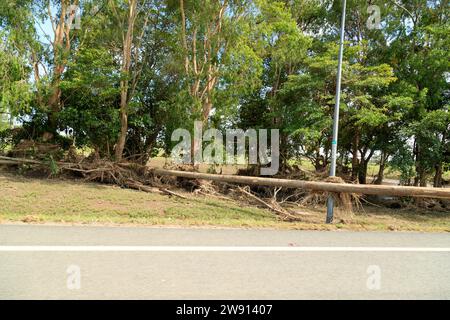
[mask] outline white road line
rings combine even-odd
[[[0,246],[0,252],[450,252],[450,248],[442,247],[306,247],[284,246]]]

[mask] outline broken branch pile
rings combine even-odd
[[[328,196],[333,196],[340,207],[346,212],[352,212],[352,203],[360,204],[359,199],[361,194],[429,198],[450,199],[450,189],[408,187],[398,186],[365,185],[347,184],[340,178],[334,177],[321,181],[312,181],[244,176],[211,174],[180,170],[152,169],[143,165],[130,162],[113,162],[105,160],[83,158],[77,162],[53,161],[59,172],[69,172],[88,181],[95,181],[114,184],[124,187],[149,192],[154,192],[186,199],[188,197],[168,189],[172,187],[182,187],[201,194],[209,195],[223,198],[244,200],[268,208],[283,220],[294,221],[307,214],[292,211],[281,206],[291,198],[298,199],[292,203],[296,205],[315,204],[324,202]],[[22,165],[41,168],[49,168],[49,162],[39,160],[16,158],[0,156],[0,165]],[[276,197],[281,188],[301,190],[286,197]],[[263,190],[262,195],[251,190],[249,186],[254,186]],[[270,193],[273,187],[272,195],[267,199],[267,189]]]

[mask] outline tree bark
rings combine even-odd
[[[443,185],[443,165],[442,160],[438,160],[440,161],[435,165],[435,174],[433,184],[434,187],[442,187]],[[445,142],[447,138],[447,131],[445,131],[442,133],[441,144],[443,146],[445,146]]]
[[[433,186],[438,188],[442,187],[442,178],[443,172],[442,167],[442,163],[440,163],[435,166],[435,174],[434,179]]]
[[[358,167],[358,178],[359,184],[366,184],[367,175],[367,171],[368,165],[369,160],[363,160],[363,157]]]
[[[354,137],[354,139],[352,145],[352,174],[351,178],[353,182],[354,181],[357,179],[359,170],[358,171],[359,163],[358,157],[359,147],[359,133],[360,132],[356,131]]]
[[[62,76],[66,67],[68,61],[67,57],[71,48],[70,32],[73,20],[76,16],[76,12],[68,12],[71,5],[70,1],[65,0],[61,0],[61,8],[57,25],[54,21],[56,20],[51,14],[51,9],[49,8],[49,13],[52,24],[52,28],[54,32],[54,38],[52,43],[53,53],[53,71],[50,89],[50,95],[47,102],[49,109],[47,113],[48,121],[48,130],[54,133],[57,131],[57,122],[58,114],[62,108],[61,103],[61,90],[60,85]],[[78,6],[80,0],[74,0],[73,5]]]
[[[184,70],[185,74],[188,79],[188,91],[191,97],[200,102],[202,108],[201,113],[201,120],[205,125],[209,118],[213,105],[213,97],[219,77],[218,56],[224,54],[227,47],[227,41],[221,35],[223,22],[225,13],[228,6],[228,1],[223,2],[214,14],[214,19],[212,19],[204,25],[204,35],[199,32],[202,26],[196,26],[194,21],[190,21],[193,27],[188,31],[188,23],[189,19],[186,14],[185,5],[185,0],[179,0],[181,20],[181,41],[183,49],[183,56]],[[213,46],[212,39],[217,36],[217,43]],[[200,38],[202,45],[198,44]],[[203,54],[203,59],[199,58]]]
[[[383,182],[386,163],[388,156],[386,152],[382,151],[381,157],[380,160],[379,169],[376,180],[375,179],[374,184],[381,185]]]
[[[129,98],[128,94],[129,84],[129,75],[131,63],[131,54],[133,39],[134,28],[137,14],[136,10],[137,6],[137,0],[130,0],[128,20],[128,26],[126,34],[123,40],[123,52],[121,72],[122,79],[120,82],[121,99],[120,100],[120,116],[121,130],[116,144],[115,155],[116,162],[122,160],[128,129],[128,108]]]

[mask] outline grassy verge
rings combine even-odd
[[[442,212],[423,212],[416,210],[391,210],[372,207],[366,207],[363,213],[356,214],[352,217],[337,217],[335,225],[324,225],[325,210],[299,209],[311,213],[304,221],[292,223],[281,221],[270,211],[225,200],[188,194],[189,200],[119,188],[115,186],[56,179],[52,180],[26,178],[6,173],[0,172],[0,223],[22,222],[35,223],[112,224],[178,226],[202,226],[322,230],[387,230],[441,232],[450,232],[450,215]]]

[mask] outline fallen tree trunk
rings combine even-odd
[[[180,177],[194,179],[202,179],[215,181],[241,184],[248,185],[271,186],[276,187],[295,188],[307,190],[341,193],[352,193],[372,195],[404,196],[415,197],[450,199],[450,189],[417,187],[396,186],[376,185],[364,185],[339,183],[319,182],[295,180],[268,178],[245,176],[225,175],[221,175],[182,171],[159,169],[153,169],[154,175]]]
[[[29,164],[36,164],[40,165],[44,163],[41,161],[29,159],[15,158],[3,156],[0,156],[0,164],[10,165],[13,164],[20,164],[24,163]]]
[[[280,187],[335,193],[347,193],[373,195],[378,195],[431,198],[450,199],[450,189],[440,188],[416,187],[379,185],[365,185],[309,181],[271,178],[266,178],[247,176],[225,175],[210,174],[186,171],[182,171],[162,169],[151,169],[153,175],[165,176],[182,177],[190,179],[199,179],[248,185],[254,185],[274,187]],[[113,168],[108,167],[86,168],[80,168],[80,164],[61,162],[55,162],[61,170],[78,171],[83,173],[104,172],[112,171]],[[43,161],[13,158],[4,156],[0,156],[1,164],[9,165],[14,164],[46,165]],[[122,167],[127,167],[131,165],[124,163],[118,163],[117,166]],[[169,193],[167,191],[162,192]]]

